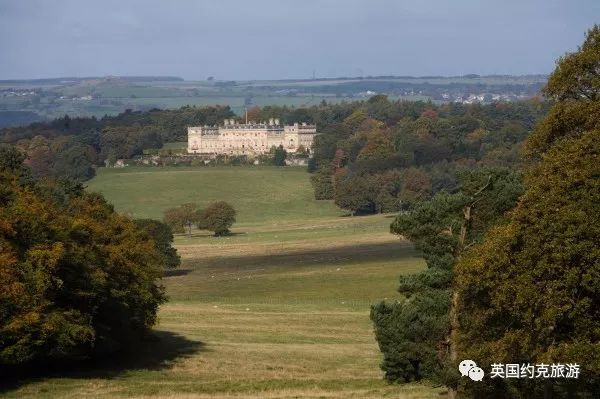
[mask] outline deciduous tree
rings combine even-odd
[[[0,368],[50,359],[72,359],[113,353],[144,337],[156,320],[157,307],[166,299],[159,281],[164,266],[162,256],[157,250],[153,241],[143,234],[131,220],[114,212],[113,208],[98,194],[84,192],[81,186],[52,183],[43,184],[23,178],[24,174],[18,153],[0,150],[0,165],[0,299]]]
[[[163,222],[171,228],[174,233],[183,233],[194,224],[198,222],[200,215],[202,211],[198,209],[197,205],[193,203],[186,203],[174,208],[170,208],[164,211]]]
[[[220,236],[228,234],[230,228],[235,222],[236,211],[231,205],[224,201],[220,201],[211,204],[205,208],[201,215],[199,223],[199,228],[205,229],[214,232],[215,236]]]
[[[456,289],[460,298],[458,312],[460,325],[458,339],[459,357],[472,359],[485,369],[492,363],[578,363],[582,370],[578,380],[560,378],[516,381],[499,379],[484,379],[483,383],[463,385],[461,389],[469,395],[524,398],[573,397],[594,397],[600,390],[600,165],[600,113],[589,111],[600,108],[600,28],[596,26],[588,32],[586,40],[577,52],[562,57],[545,90],[556,102],[548,116],[536,129],[527,144],[528,155],[538,162],[528,170],[526,177],[527,189],[507,222],[492,229],[483,243],[474,247],[464,255],[457,267]]]

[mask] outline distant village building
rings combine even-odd
[[[124,159],[117,159],[114,164],[111,164],[110,160],[106,159],[105,161],[104,159],[105,167],[122,168],[127,166]]]
[[[223,125],[213,126],[188,127],[188,142],[187,153],[194,154],[217,155],[223,154],[230,155],[256,155],[268,153],[272,147],[282,146],[288,153],[296,153],[300,147],[310,151],[313,145],[314,138],[317,133],[315,125],[309,125],[305,123],[295,123],[291,125],[281,125],[278,119],[270,119],[269,122],[257,123],[252,122],[243,124],[239,123],[232,119],[226,119]]]

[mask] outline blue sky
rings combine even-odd
[[[101,0],[0,0],[0,79],[34,78],[69,76],[141,75],[170,75],[193,79],[205,79],[208,75],[221,79],[259,79],[308,78],[315,72],[317,77],[388,75],[528,74],[547,73],[553,69],[556,58],[581,44],[586,30],[600,21],[600,0],[300,0],[185,0],[155,1]]]

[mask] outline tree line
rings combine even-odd
[[[210,124],[217,124],[235,115],[227,106],[199,107],[186,106],[176,110],[161,110],[155,109],[145,112],[128,110],[116,116],[108,116],[98,119],[94,117],[71,117],[67,115],[49,122],[41,122],[22,127],[12,127],[0,129],[0,143],[14,145],[27,154],[26,163],[36,177],[54,176],[67,177],[80,181],[88,180],[94,176],[96,167],[105,165],[105,160],[112,164],[117,159],[126,159],[142,154],[144,149],[159,148],[166,142],[187,140],[187,126]]]
[[[423,102],[390,101],[384,96],[375,96],[367,101],[335,104],[323,103],[305,108],[279,106],[253,107],[248,112],[248,120],[266,120],[277,117],[284,123],[306,122],[316,123],[321,134],[317,139],[310,171],[316,171],[315,183],[317,196],[321,198],[333,198],[338,184],[347,177],[350,182],[342,183],[339,192],[343,194],[355,175],[374,174],[389,169],[413,166],[444,180],[457,162],[468,168],[471,160],[510,163],[516,158],[510,148],[522,140],[538,118],[546,111],[548,105],[537,100],[523,103],[501,103],[490,105],[473,105],[451,104],[440,106]],[[237,118],[228,106],[197,107],[187,106],[174,110],[127,111],[116,116],[106,116],[101,119],[65,116],[50,122],[34,123],[28,126],[0,129],[0,143],[15,145],[28,155],[26,162],[35,176],[67,176],[82,182],[94,176],[96,167],[142,154],[144,149],[161,147],[165,142],[186,140],[187,126],[221,123],[224,118]],[[389,196],[398,197],[394,188],[357,203],[347,203],[348,195],[339,194],[339,206],[357,208],[361,211],[385,210],[399,206],[389,204]],[[283,164],[284,153],[278,149],[274,154],[276,164]],[[449,166],[438,165],[439,171],[430,171],[432,165],[445,161]],[[442,182],[432,181],[434,191]],[[408,190],[404,193],[410,197],[412,193]]]
[[[489,166],[504,167],[513,167],[520,164],[519,150],[527,134],[548,109],[548,103],[535,99],[520,103],[500,103],[488,105],[467,105],[449,104],[438,106],[428,103],[407,103],[389,101],[385,96],[375,96],[342,118],[339,123],[326,126],[322,135],[318,136],[310,168],[313,173],[312,179],[316,199],[333,199],[338,206],[353,213],[366,213],[404,211],[442,191],[454,192],[459,189],[458,176],[474,168]]]

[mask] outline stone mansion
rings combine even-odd
[[[316,133],[316,126],[296,123],[292,125],[283,125],[279,123],[279,119],[271,119],[267,122],[257,123],[252,122],[244,124],[238,123],[232,119],[226,119],[222,126],[210,126],[188,127],[188,142],[187,153],[192,154],[217,155],[221,154],[232,155],[257,155],[268,153],[272,147],[282,146],[289,153],[296,153],[301,146],[307,150],[311,150]]]

